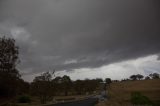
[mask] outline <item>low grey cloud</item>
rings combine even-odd
[[[160,50],[160,5],[159,1],[142,0],[138,1],[132,0],[103,0],[99,1],[95,0],[56,0],[52,1],[46,0],[36,0],[32,1],[26,0],[0,0],[0,31],[1,35],[4,34],[15,38],[19,47],[20,45],[20,55],[21,63],[19,66],[21,71],[25,74],[31,74],[36,73],[55,68],[57,71],[62,70],[71,70],[81,68],[94,68],[99,67],[103,65],[135,58],[142,57],[153,54],[159,54]]]

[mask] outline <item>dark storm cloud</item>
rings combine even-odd
[[[3,33],[11,33],[11,35],[15,34],[14,36],[17,40],[17,42],[21,49],[21,54],[20,56],[22,61],[20,66],[22,70],[28,70],[29,72],[24,73],[30,73],[43,71],[51,68],[55,68],[57,70],[71,70],[76,68],[91,67],[97,67],[115,62],[141,57],[152,54],[158,54],[160,51],[160,9],[160,5],[159,1],[143,0],[138,1],[132,0],[100,0],[102,1],[94,0],[56,0],[58,1],[36,0],[32,1],[26,0],[0,0],[0,31]],[[24,36],[29,36],[25,38]]]

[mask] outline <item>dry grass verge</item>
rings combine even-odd
[[[158,106],[160,102],[160,79],[156,79],[158,80],[150,80],[134,81],[129,81],[113,83],[111,85],[108,94],[109,92],[109,95],[110,99],[104,103],[102,105],[101,103],[96,106],[100,106],[127,106],[131,105],[130,100],[132,91],[133,92],[139,92],[144,95],[146,96]]]

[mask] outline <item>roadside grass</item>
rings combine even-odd
[[[157,106],[160,106],[160,79],[155,79],[157,80],[146,80],[134,81],[130,81],[118,82],[112,83],[108,89],[109,89],[108,93],[109,97],[109,101],[108,99],[105,103],[99,103],[102,105],[97,104],[97,106],[132,106],[131,99],[131,94],[134,92],[139,92],[143,95],[145,96],[150,100]]]

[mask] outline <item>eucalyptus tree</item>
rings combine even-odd
[[[18,88],[18,85],[17,85],[20,78],[20,75],[17,69],[16,68],[16,67],[19,62],[18,56],[19,54],[19,49],[17,45],[16,47],[15,40],[11,38],[6,38],[5,36],[0,38],[0,96],[12,96],[16,95],[18,91],[17,92]]]

